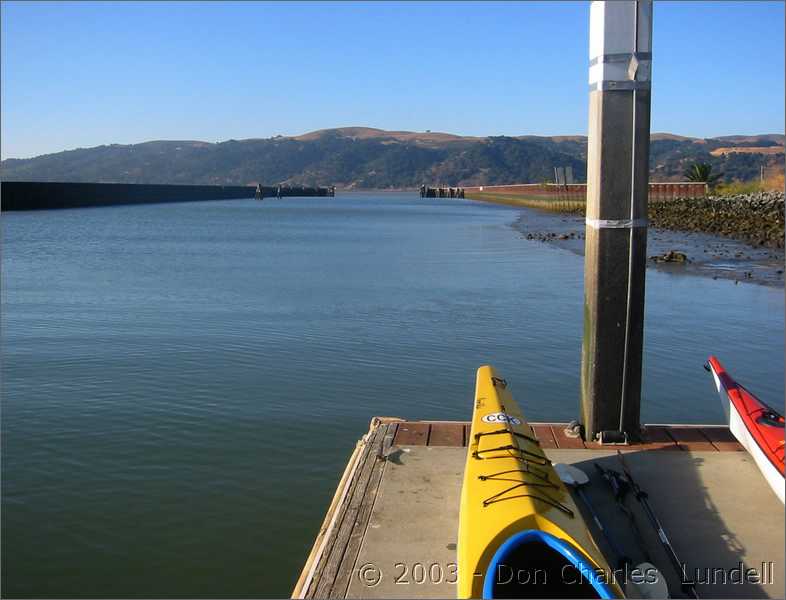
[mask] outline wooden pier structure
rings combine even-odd
[[[323,187],[309,187],[280,185],[274,186],[262,186],[261,184],[257,186],[255,193],[255,198],[262,201],[264,198],[301,197],[335,197],[335,186]]]
[[[468,422],[414,421],[382,417],[373,418],[369,431],[355,446],[292,595],[296,598],[455,598],[457,532],[460,495],[469,429]],[[775,598],[784,596],[784,508],[767,484],[749,454],[743,451],[725,425],[647,425],[640,443],[623,446],[604,446],[567,435],[565,423],[532,423],[542,447],[552,462],[570,463],[584,471],[591,481],[584,489],[606,527],[634,562],[642,562],[637,542],[604,481],[598,477],[593,463],[619,470],[616,449],[625,452],[625,460],[645,490],[679,556],[686,562],[685,571],[696,580],[700,598]],[[672,598],[684,597],[677,577],[639,505],[631,498],[628,504],[637,519],[651,560],[666,578]],[[589,514],[583,514],[598,546],[608,555],[609,549]],[[739,577],[740,569],[753,569],[758,577]],[[583,513],[587,508],[577,499]]]
[[[420,189],[420,198],[465,198],[465,192],[464,188],[456,187],[441,186],[433,187],[422,185]]]

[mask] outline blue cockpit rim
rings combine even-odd
[[[566,558],[588,581],[597,592],[600,598],[611,599],[616,597],[610,588],[598,575],[596,569],[580,551],[567,541],[540,530],[524,530],[509,537],[497,550],[490,561],[484,577],[483,592],[483,599],[493,598],[493,592],[495,581],[495,573],[498,565],[503,564],[504,558],[517,547],[522,544],[535,541],[545,544]]]

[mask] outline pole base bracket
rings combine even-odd
[[[597,433],[597,439],[601,445],[629,445],[629,442],[627,432],[614,430],[605,430]]]

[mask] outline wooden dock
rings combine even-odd
[[[412,421],[381,417],[373,419],[368,433],[360,440],[351,456],[293,593],[294,598],[455,598],[457,524],[469,423]],[[618,470],[616,449],[626,452],[626,459],[654,506],[688,574],[696,578],[699,596],[718,598],[760,598],[784,596],[784,510],[753,463],[725,426],[647,425],[643,442],[632,446],[603,446],[566,435],[566,424],[537,423],[532,426],[551,461],[574,464],[590,475],[590,484],[585,488],[605,525],[637,564],[645,559],[636,555],[638,546],[604,482],[596,476],[593,461]],[[631,498],[628,504],[636,513],[652,561],[668,579],[671,597],[682,597],[679,581],[638,504]],[[739,564],[758,573],[758,583],[749,575],[734,583]],[[605,543],[596,530],[592,532],[602,550]]]

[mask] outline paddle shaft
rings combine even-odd
[[[652,561],[647,548],[643,542],[643,538],[634,514],[625,504],[624,499],[627,489],[619,473],[610,469],[606,469],[596,462],[594,465],[596,469],[609,485],[618,507],[626,516],[630,523],[635,535],[637,543],[646,561],[651,563]]]
[[[699,598],[693,582],[685,581],[685,576],[683,564],[679,559],[673,547],[670,542],[661,523],[651,507],[647,499],[647,493],[640,488],[633,478],[627,465],[620,451],[618,451],[618,457],[621,463],[623,470],[636,498],[642,506],[650,522],[657,533],[660,541],[680,578],[681,588],[688,593],[694,598]]]
[[[622,567],[629,562],[629,559],[625,556],[604,527],[600,519],[586,495],[583,489],[577,484],[575,488],[577,493],[588,509],[596,525],[608,543],[612,550],[618,558],[619,566]]]

